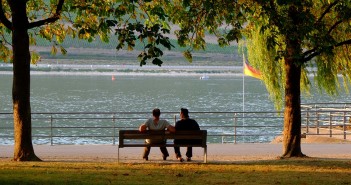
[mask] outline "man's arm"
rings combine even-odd
[[[147,126],[144,124],[143,124],[139,127],[139,131],[142,132],[146,131]]]
[[[173,133],[176,131],[174,126],[170,125],[167,127],[167,130]]]

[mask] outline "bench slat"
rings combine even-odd
[[[203,145],[201,144],[150,144],[144,143],[146,144],[138,143],[128,143],[124,144],[125,145],[119,147],[119,148],[130,147],[148,147],[146,146],[155,147],[177,147],[175,146],[180,147],[203,147]]]
[[[203,137],[202,135],[167,135],[137,135],[131,134],[133,135],[128,134],[123,136],[124,139],[201,139],[202,141]]]

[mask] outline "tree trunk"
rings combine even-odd
[[[289,7],[288,15],[291,19],[292,25],[289,30],[285,32],[286,34],[285,41],[286,39],[286,55],[284,59],[284,66],[286,74],[285,85],[285,99],[284,122],[284,128],[283,137],[284,151],[282,157],[305,157],[301,150],[301,95],[301,87],[300,83],[301,77],[301,65],[302,63],[300,58],[302,50],[301,47],[301,43],[299,35],[299,27],[301,22],[298,9],[303,8],[298,5],[293,5]]]
[[[14,124],[14,161],[26,161],[41,160],[35,155],[32,143],[31,128],[31,120],[30,97],[30,54],[29,47],[28,24],[28,19],[26,13],[26,1],[17,1],[15,0],[10,3],[12,14],[12,18],[13,28],[12,32],[13,62],[13,87],[12,92]]]
[[[286,60],[285,65],[286,74],[285,99],[284,123],[284,150],[283,157],[300,157],[304,156],[301,151],[301,115],[300,102],[301,104],[300,96],[301,90],[300,92],[300,88],[301,66],[297,65],[292,61]]]
[[[300,100],[301,92],[300,86],[301,72],[301,66],[299,62],[299,59],[301,48],[298,40],[290,38],[296,38],[293,31],[286,37],[287,49],[287,54],[284,61],[285,61],[284,66],[286,74],[285,85],[285,99],[284,122],[284,130],[283,135],[284,152],[282,157],[303,157],[304,155],[301,151],[301,98]]]

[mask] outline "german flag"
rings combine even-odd
[[[244,65],[244,73],[245,75],[253,77],[261,80],[262,78],[260,71],[259,71],[255,69],[251,66],[248,63],[245,57],[246,56],[242,56],[245,58],[243,58],[244,62],[243,61]]]

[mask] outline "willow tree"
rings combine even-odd
[[[37,38],[41,37],[52,43],[52,52],[56,53],[59,49],[62,53],[66,53],[66,49],[59,45],[65,40],[66,36],[92,41],[98,37],[103,41],[108,42],[112,33],[119,35],[114,42],[116,42],[117,50],[126,47],[132,49],[135,45],[135,40],[138,39],[145,42],[144,49],[140,55],[141,64],[145,64],[147,60],[152,59],[154,64],[160,65],[162,62],[159,58],[163,54],[157,45],[161,44],[167,48],[172,47],[167,38],[162,35],[169,29],[163,27],[164,14],[159,8],[158,1],[118,0],[119,1],[107,0],[6,0],[0,0],[0,60],[13,63],[13,81],[12,92],[14,127],[14,155],[13,160],[20,161],[40,160],[36,155],[33,148],[31,132],[30,81],[30,64],[38,61],[40,57],[36,52],[30,50],[30,45],[35,45]],[[145,24],[139,21],[145,20]]]
[[[305,156],[301,150],[301,94],[303,90],[309,91],[310,81],[308,74],[314,74],[317,86],[332,95],[336,95],[341,84],[337,75],[341,74],[347,88],[346,82],[350,83],[351,67],[350,59],[351,29],[351,1],[339,0],[261,0],[253,1],[191,0],[175,0],[172,8],[168,10],[174,23],[179,24],[180,28],[176,33],[180,44],[184,46],[190,46],[190,50],[185,52],[185,56],[191,59],[190,51],[194,49],[205,49],[205,32],[213,33],[218,36],[219,45],[228,45],[231,41],[243,38],[242,34],[246,36],[245,42],[247,46],[250,63],[261,71],[264,82],[278,110],[284,106],[284,151],[282,157],[300,157]],[[308,71],[308,66],[317,71]]]
[[[309,92],[310,82],[309,74],[313,76],[316,83],[320,90],[324,90],[331,95],[336,95],[340,89],[340,81],[344,81],[344,87],[347,88],[350,81],[351,69],[350,50],[351,42],[351,1],[337,0],[291,0],[287,1],[279,0],[255,1],[245,6],[250,6],[252,11],[248,14],[248,24],[246,28],[248,35],[247,43],[250,62],[260,70],[263,75],[263,80],[278,108],[284,104],[284,118],[283,145],[284,149],[282,157],[301,157],[305,156],[301,150],[301,91]],[[338,78],[338,75],[342,75],[342,79]]]

